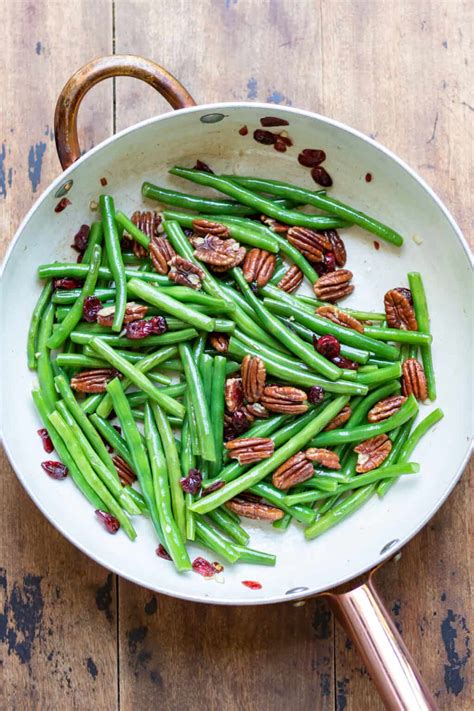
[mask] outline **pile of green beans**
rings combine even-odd
[[[246,503],[250,518],[263,509],[281,535],[293,522],[303,527],[306,539],[316,538],[360,508],[372,495],[384,496],[401,475],[416,475],[421,467],[410,458],[421,437],[444,416],[438,408],[416,424],[419,406],[414,394],[404,398],[392,414],[374,423],[369,414],[381,400],[402,395],[404,361],[421,355],[430,401],[436,398],[431,329],[425,290],[420,273],[407,274],[418,331],[388,327],[385,312],[336,307],[362,324],[359,332],[323,317],[315,311],[328,303],[303,293],[288,293],[277,286],[290,264],[296,266],[312,287],[319,278],[314,264],[286,238],[285,227],[275,232],[272,220],[321,232],[357,225],[398,247],[404,240],[394,229],[329,195],[273,180],[221,175],[177,167],[170,174],[217,191],[224,197],[204,197],[144,182],[141,195],[164,206],[159,233],[144,233],[106,194],[99,197],[100,219],[92,224],[82,260],[39,265],[37,274],[45,282],[32,313],[27,339],[27,366],[37,373],[38,384],[32,395],[40,420],[73,482],[99,515],[108,514],[114,532],[120,527],[132,541],[137,536],[133,518],[145,515],[158,541],[180,574],[193,569],[189,546],[202,546],[227,563],[275,565],[276,556],[249,547],[251,536],[233,509]],[[228,237],[247,248],[270,253],[276,267],[264,287],[248,283],[245,265],[240,264],[222,272],[199,260],[188,236],[197,218],[225,226]],[[339,470],[314,464],[309,477],[282,490],[273,473],[295,455],[311,448],[330,449],[339,459]],[[258,358],[266,371],[264,386],[290,386],[301,407],[297,415],[287,403],[279,410],[266,390],[253,400],[239,374],[245,356]],[[197,289],[154,269],[154,249],[164,237],[179,258],[201,269],[202,283]],[[390,441],[390,452],[379,466],[357,474],[357,445],[377,436]],[[265,459],[241,462],[224,446],[226,439],[272,440],[272,451]],[[323,355],[315,345],[323,335],[337,339],[341,360]],[[143,311],[137,320],[162,319],[163,333],[143,322],[137,338],[130,323],[137,305]],[[94,322],[98,309],[108,309],[110,327]],[[347,411],[343,425],[333,428],[332,420]],[[130,239],[142,248],[130,250]],[[273,218],[263,225],[258,216]],[[308,205],[319,213],[300,210]]]

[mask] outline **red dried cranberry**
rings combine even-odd
[[[356,362],[350,360],[342,356],[337,356],[332,358],[332,362],[336,365],[341,368],[352,370],[357,370],[359,366]]]
[[[328,187],[332,186],[333,182],[331,177],[327,171],[320,165],[313,167],[310,174],[315,182],[323,187]]]
[[[182,488],[184,492],[195,495],[200,490],[202,483],[202,475],[200,471],[196,468],[189,469],[187,477],[180,479],[180,483]]]
[[[247,580],[243,580],[245,581],[242,581],[242,584],[252,590],[258,590],[262,588],[262,584],[256,581]]]
[[[76,263],[81,264],[83,260],[83,253],[78,253],[77,257],[76,258]]]
[[[410,304],[413,304],[412,294],[410,289],[403,287],[398,287],[394,289],[393,290],[397,292],[403,296],[408,300]]]
[[[74,249],[80,253],[83,253],[86,249],[88,244],[90,228],[88,224],[83,224],[75,235],[73,239],[73,245],[71,245]]]
[[[62,462],[58,461],[49,460],[41,463],[42,468],[52,479],[59,480],[66,478],[68,474],[68,470]]]
[[[194,169],[214,174],[214,172],[207,164],[202,161],[198,159],[195,164]]]
[[[189,237],[193,235],[193,230],[188,228],[184,228],[183,231],[186,237]]]
[[[144,319],[132,322],[126,325],[126,337],[133,340],[142,339],[150,335],[160,335],[166,332],[168,328],[167,323],[165,318],[161,316],[155,316],[147,320]]]
[[[58,213],[62,212],[67,206],[71,204],[71,202],[67,197],[63,197],[57,204],[54,209],[55,212]]]
[[[107,179],[105,177],[101,177],[103,178],[100,178],[100,183],[102,186],[106,186],[108,183]]]
[[[54,449],[53,444],[49,436],[48,429],[42,428],[37,430],[37,434],[39,435],[42,440],[43,448],[46,453],[51,453]]]
[[[365,176],[365,181],[367,182],[371,182],[372,180],[372,175],[371,173],[367,173]]]
[[[237,435],[242,434],[248,430],[250,426],[250,424],[244,412],[237,410],[232,415],[232,425]]]
[[[157,549],[156,550],[156,554],[157,556],[170,561],[172,560],[171,557],[161,543],[160,543]]]
[[[197,557],[192,563],[192,567],[195,572],[198,573],[204,577],[211,577],[215,575],[217,571],[215,565],[202,557]]]
[[[321,402],[324,398],[325,392],[323,388],[319,386],[312,386],[308,391],[307,395],[308,401],[312,404],[317,404]]]
[[[120,246],[121,244],[121,250],[125,252],[130,251],[132,250],[133,246],[133,240],[127,235],[123,235],[121,239]]]
[[[97,517],[104,525],[107,531],[111,534],[115,534],[119,530],[120,524],[117,518],[107,512],[97,509],[95,513]]]
[[[53,280],[53,289],[61,289],[72,290],[78,288],[82,285],[82,281],[69,277],[59,278]]]
[[[324,151],[320,149],[303,149],[298,156],[298,162],[303,166],[312,168],[317,166],[321,163],[326,159],[326,155]]]
[[[331,360],[339,355],[340,351],[340,344],[337,338],[331,335],[325,335],[319,338],[317,338],[313,333],[313,344],[318,353]]]
[[[323,261],[315,263],[313,265],[319,277],[323,276],[325,274],[335,271],[336,267],[336,262],[335,257],[333,252],[326,252],[324,256]]]
[[[102,308],[102,303],[97,297],[89,296],[85,298],[83,305],[83,314],[84,320],[91,323],[96,322],[98,313]]]
[[[273,145],[275,142],[277,137],[274,133],[261,129],[256,129],[253,134],[254,140],[262,144],[267,145]]]
[[[224,487],[226,482],[219,480],[211,484],[202,490],[201,495],[204,496],[208,495]]]
[[[239,134],[242,136],[244,136],[248,135],[248,127],[245,125],[239,129]]]
[[[263,127],[286,126],[290,123],[285,119],[274,117],[269,116],[267,117],[260,118],[260,122]]]
[[[159,335],[163,334],[168,330],[168,326],[165,317],[161,316],[153,316],[147,321],[150,334]]]

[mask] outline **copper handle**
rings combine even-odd
[[[93,86],[105,79],[117,76],[130,76],[144,81],[156,89],[170,104],[175,109],[194,106],[195,102],[191,96],[175,77],[153,61],[134,55],[111,55],[95,59],[82,67],[68,80],[61,92],[57,101],[54,120],[56,145],[59,159],[64,170],[79,158],[81,154],[77,131],[77,118],[79,107],[84,97]]]
[[[354,641],[386,708],[390,711],[434,711],[438,708],[433,698],[376,590],[370,575],[363,583],[326,593],[334,613],[350,638]]]

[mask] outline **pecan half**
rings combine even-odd
[[[337,470],[341,468],[339,457],[337,453],[325,448],[310,448],[305,451],[306,458],[312,462],[315,462],[327,468]]]
[[[193,263],[186,260],[177,254],[176,256],[172,257],[169,263],[170,269],[168,277],[177,284],[189,287],[197,290],[201,289],[202,284],[205,274],[203,270]]]
[[[288,293],[291,293],[297,289],[301,284],[303,280],[303,274],[299,268],[295,265],[292,265],[285,273],[281,280],[278,282],[277,287]]]
[[[261,222],[265,224],[270,229],[277,233],[283,234],[287,232],[289,228],[289,226],[285,224],[279,222],[273,218],[269,217],[265,215],[261,215],[260,218]]]
[[[243,403],[243,393],[242,378],[228,378],[225,383],[225,401],[227,412],[233,413],[241,407]]]
[[[158,229],[161,222],[161,215],[154,211],[137,211],[132,214],[131,219],[134,225],[151,239],[158,234]],[[126,235],[133,240],[132,244],[132,248],[135,255],[142,258],[148,256],[148,252],[146,248],[136,241],[135,241],[131,235]]]
[[[392,443],[389,437],[385,433],[364,441],[355,447],[354,450],[358,455],[356,470],[357,473],[364,473],[377,468],[383,463],[389,454],[392,448]]]
[[[131,485],[137,479],[136,475],[129,465],[122,457],[118,455],[113,455],[112,460],[117,471],[120,481],[123,486]]]
[[[225,504],[227,508],[237,514],[237,515],[256,520],[262,520],[275,521],[283,518],[284,512],[276,507],[260,501],[255,501],[240,497],[234,497]]]
[[[194,236],[190,238],[191,244],[195,247],[194,256],[201,261],[219,269],[226,270],[239,264],[244,260],[247,251],[238,242],[233,239],[221,239],[220,237],[212,235]]]
[[[336,230],[327,230],[326,235],[330,241],[332,246],[332,251],[334,255],[337,266],[342,267],[346,264],[346,251],[344,243]]]
[[[340,428],[343,425],[349,420],[352,414],[352,410],[350,406],[346,404],[334,419],[329,422],[324,431],[328,431]]]
[[[205,219],[196,219],[192,221],[193,230],[196,234],[201,235],[212,235],[224,238],[230,237],[230,232],[229,228],[225,225]]]
[[[306,412],[308,408],[307,401],[307,396],[305,392],[292,386],[284,386],[272,385],[265,387],[261,399],[262,405],[268,410],[272,412],[277,412],[289,414],[300,414]]]
[[[272,483],[277,489],[284,490],[303,482],[312,477],[314,473],[314,467],[312,463],[306,456],[304,452],[301,451],[291,457],[279,467],[275,470],[272,476]]]
[[[368,422],[375,423],[386,419],[390,417],[400,410],[401,406],[405,403],[406,397],[402,395],[394,395],[381,400],[372,407],[367,416]]]
[[[174,249],[166,237],[153,236],[149,245],[149,250],[152,263],[154,268],[158,273],[163,275],[168,273],[171,261],[176,254]]]
[[[364,333],[364,327],[362,323],[355,318],[334,306],[327,305],[325,306],[321,306],[316,309],[316,314],[321,316],[341,326],[347,327],[360,333]]]
[[[353,275],[350,270],[341,269],[324,275],[313,285],[314,292],[317,298],[324,301],[334,302],[347,296],[353,292],[354,286],[349,283]]]
[[[123,323],[127,324],[143,318],[147,314],[148,308],[146,305],[138,304],[134,302],[127,302],[125,312]],[[97,314],[97,323],[103,326],[111,327],[113,323],[115,311],[115,306],[108,306],[100,309]]]
[[[229,342],[229,338],[226,334],[214,332],[209,335],[209,341],[211,345],[217,352],[222,353],[227,353],[228,349]]]
[[[424,401],[426,400],[428,396],[426,378],[423,367],[416,358],[411,358],[405,360],[402,366],[402,391],[405,396],[413,394],[417,400]]]
[[[271,278],[275,269],[276,261],[276,256],[265,250],[257,248],[252,248],[246,255],[242,268],[244,277],[248,283],[255,282],[260,289],[265,286]]]
[[[262,419],[266,419],[269,417],[269,413],[265,407],[259,402],[249,403],[245,405],[243,409],[247,415],[249,417]]]
[[[228,450],[230,459],[237,459],[240,465],[256,462],[270,457],[274,451],[274,443],[272,439],[260,437],[250,437],[246,438],[239,438],[226,442],[225,447]]]
[[[384,301],[385,311],[387,319],[387,325],[392,328],[407,330],[418,330],[418,326],[413,307],[411,303],[411,292],[406,289],[391,289],[385,294]]]
[[[320,262],[324,259],[324,250],[332,251],[332,246],[330,240],[323,234],[307,228],[297,226],[293,226],[288,230],[287,237],[288,241],[295,247],[311,262]]]
[[[262,396],[265,385],[266,377],[266,369],[264,363],[259,357],[247,355],[243,359],[241,365],[241,372],[244,397],[250,403],[258,402]]]
[[[107,383],[116,377],[121,377],[121,374],[116,370],[112,368],[98,368],[80,372],[71,378],[70,385],[72,388],[78,392],[89,393],[100,393],[105,392]]]

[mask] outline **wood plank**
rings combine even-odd
[[[116,618],[116,583],[114,577],[80,553],[49,524],[21,487],[3,454],[0,465],[0,533],[1,587],[0,663],[2,671],[0,707],[4,709],[67,709],[114,708],[117,703]],[[25,212],[60,170],[56,155],[52,124],[56,97],[69,75],[92,57],[111,50],[112,28],[111,7],[107,1],[64,3],[56,0],[32,2],[1,0],[0,9],[3,20],[3,44],[0,62],[2,109],[0,116],[0,230],[2,252]],[[112,129],[112,87],[96,89],[81,113],[81,139],[84,149],[107,136]]]

